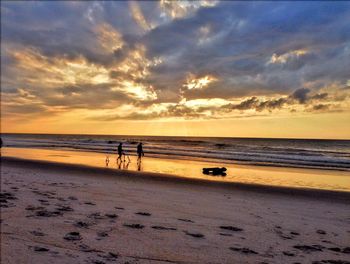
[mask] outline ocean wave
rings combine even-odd
[[[269,166],[300,167],[308,167],[324,169],[329,169],[350,170],[350,141],[329,140],[325,141],[310,140],[270,139],[204,138],[185,138],[155,137],[108,136],[64,135],[41,135],[23,134],[19,135],[11,134],[3,135],[4,145],[8,147],[30,148],[63,149],[78,151],[85,151],[111,154],[115,154],[119,142],[123,142],[125,151],[130,155],[136,155],[136,145],[141,141],[143,142],[146,155],[153,157],[162,157],[178,159],[186,159],[225,163],[244,164],[249,164]]]

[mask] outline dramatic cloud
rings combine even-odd
[[[81,2],[57,1],[1,2],[1,109],[5,118],[44,114],[57,115],[77,110],[87,110],[87,119],[106,121],[122,119],[138,120],[179,118],[188,119],[219,119],[243,116],[268,115],[272,112],[285,114],[296,113],[350,111],[349,101],[350,37],[350,4],[346,2],[277,2],[181,1],[129,2]]]

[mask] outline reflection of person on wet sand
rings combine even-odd
[[[123,169],[128,169],[128,167],[130,163],[130,158],[128,162],[125,162],[124,160],[123,165]]]
[[[117,168],[120,169],[121,169],[122,162],[121,158],[119,161],[118,158],[116,164],[117,162]]]
[[[123,162],[122,160],[117,160],[117,168],[120,169],[128,169],[128,167],[130,163],[130,158],[129,161],[126,162],[124,158]]]
[[[137,170],[140,171],[141,171],[141,163],[142,165],[141,160],[137,162]]]

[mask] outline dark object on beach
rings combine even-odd
[[[65,240],[72,241],[80,240],[83,238],[81,237],[79,232],[69,232],[71,233],[67,233],[64,237]]]
[[[145,216],[151,216],[151,214],[146,212],[138,212],[134,214]]]
[[[323,230],[320,229],[316,231],[319,235],[320,234],[324,235],[327,233]]]
[[[143,229],[144,227],[144,225],[138,224],[124,224],[125,228],[126,227],[137,229]]]
[[[222,176],[226,176],[226,171],[228,170],[224,167],[220,168],[219,167],[216,167],[212,168],[203,168],[203,174],[216,176],[218,175]]]
[[[243,247],[245,248],[231,247],[229,249],[233,251],[242,252],[240,253],[249,254],[258,254],[258,253],[248,248]]]
[[[186,235],[187,235],[197,238],[204,238],[204,235],[199,233],[193,233],[186,231],[184,231]]]
[[[233,231],[237,232],[242,231],[243,231],[243,229],[232,226],[220,226],[221,229]]]

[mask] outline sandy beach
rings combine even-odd
[[[350,242],[349,193],[329,191],[303,190],[235,184],[228,185],[212,182],[187,179],[142,172],[120,171],[111,171],[106,169],[36,161],[2,158],[1,171],[1,263],[350,263]]]

